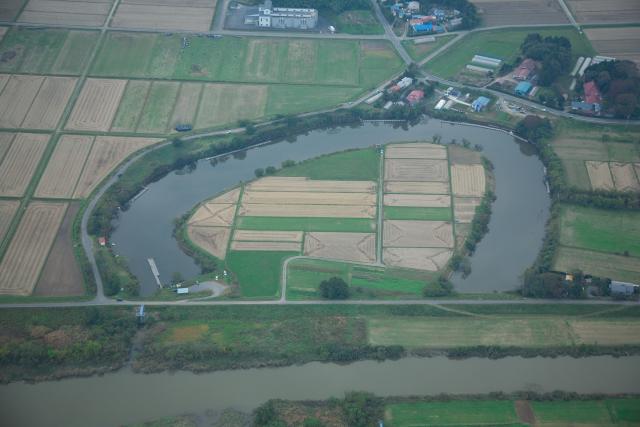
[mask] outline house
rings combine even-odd
[[[106,242],[107,242],[105,237],[98,237],[98,241],[99,245],[104,247],[105,245],[106,247]]]
[[[413,79],[409,77],[405,77],[401,79],[397,84],[400,88],[405,88],[409,86],[413,83]]]
[[[636,293],[640,290],[640,285],[635,284],[626,282],[612,281],[609,287],[610,291],[612,295],[623,295],[628,296],[632,295]]]
[[[406,99],[409,103],[409,104],[413,105],[421,101],[424,97],[424,91],[420,90],[414,90],[409,93],[409,94],[406,98]]]
[[[602,98],[599,90],[597,86],[593,80],[588,82],[584,83],[583,87],[584,93],[584,99],[586,103],[591,104],[602,104]]]
[[[490,102],[490,99],[483,96],[481,96],[474,100],[472,104],[472,109],[476,112],[480,112],[485,108],[487,107]]]
[[[418,12],[420,9],[420,3],[417,1],[409,1],[406,7],[406,9],[407,11],[412,13],[414,12]]]
[[[584,102],[576,101],[572,101],[571,106],[572,110],[583,113],[588,114],[600,114],[600,104],[592,104]]]
[[[416,33],[422,33],[426,32],[429,33],[434,32],[434,26],[432,22],[424,22],[426,23],[417,24],[413,25],[412,28]]]
[[[529,58],[527,58],[521,63],[513,74],[513,78],[517,80],[525,81],[530,79],[535,71],[536,67],[535,61]]]
[[[533,86],[530,82],[526,81],[521,81],[515,88],[515,94],[519,96],[527,96],[533,87]]]

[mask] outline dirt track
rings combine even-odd
[[[384,205],[387,206],[412,207],[447,207],[451,206],[451,199],[449,195],[441,195],[397,194],[384,194]]]

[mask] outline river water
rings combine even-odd
[[[640,356],[617,358],[604,356],[577,359],[567,357],[527,359],[512,357],[496,360],[474,358],[462,360],[450,360],[444,357],[426,358],[410,358],[386,362],[363,361],[344,366],[318,363],[281,368],[253,369],[196,374],[186,372],[149,374],[133,374],[129,369],[106,375],[41,383],[33,385],[20,383],[0,387],[0,419],[6,427],[51,426],[79,427],[112,426],[186,413],[202,413],[209,409],[220,410],[231,407],[247,412],[270,398],[298,400],[340,397],[347,391],[358,390],[369,391],[381,396],[432,395],[442,393],[486,393],[494,391],[510,392],[524,390],[543,392],[559,390],[587,393],[640,393]]]
[[[498,200],[494,203],[489,232],[479,245],[472,259],[472,274],[465,280],[455,276],[454,282],[458,291],[474,293],[511,290],[519,286],[521,274],[534,260],[540,248],[550,203],[544,182],[543,167],[529,145],[518,141],[504,132],[459,124],[455,125],[430,119],[408,129],[395,128],[388,124],[365,124],[361,127],[309,132],[292,143],[284,141],[248,150],[243,156],[231,157],[214,165],[207,160],[201,160],[193,172],[180,174],[172,173],[155,183],[121,215],[112,238],[117,253],[127,258],[131,271],[141,280],[141,293],[146,296],[158,289],[146,259],[155,258],[162,280],[167,281],[174,272],[180,272],[184,278],[194,277],[200,272],[193,260],[181,251],[172,235],[173,221],[198,203],[241,182],[253,179],[255,169],[276,166],[289,159],[299,161],[350,148],[359,148],[396,141],[427,140],[438,134],[445,143],[464,138],[483,147],[483,154],[494,163]]]

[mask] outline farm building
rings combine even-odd
[[[494,58],[484,56],[480,55],[474,55],[473,59],[472,60],[472,64],[481,65],[479,66],[495,68],[499,67],[502,63],[502,60]]]
[[[530,79],[535,71],[536,67],[535,61],[529,58],[523,60],[514,73],[513,76],[514,79],[524,81]]]
[[[612,281],[609,286],[611,294],[621,295],[625,295],[627,296],[632,295],[640,290],[640,285],[635,284],[626,282]]]
[[[573,111],[589,114],[597,114],[600,112],[600,108],[599,104],[592,104],[584,102],[575,101],[571,103],[571,107]]]
[[[515,94],[521,96],[527,96],[533,87],[532,83],[525,81],[521,81],[515,88]]]
[[[272,7],[272,0],[265,0],[264,4],[259,7],[259,12],[257,16],[251,15],[245,19],[245,24],[256,24],[260,27],[265,28],[276,28],[283,29],[287,28],[300,29],[312,29],[316,27],[318,20],[318,12],[316,9],[300,8],[284,8]]]
[[[412,12],[416,12],[420,10],[420,3],[417,1],[411,1],[407,3],[406,10]]]
[[[412,105],[417,103],[421,101],[424,97],[424,91],[420,90],[412,90],[406,98],[408,102]]]
[[[493,70],[475,65],[467,64],[465,68],[470,71],[487,75],[493,71]]]
[[[599,90],[594,81],[590,81],[583,84],[584,96],[585,102],[591,104],[601,104],[602,98]]]
[[[420,23],[412,25],[413,30],[418,33],[423,32],[434,32],[434,26],[432,22],[423,22],[425,23]]]
[[[473,101],[472,106],[473,110],[477,112],[481,112],[483,109],[487,107],[490,102],[490,99],[483,96],[479,96],[476,100]]]

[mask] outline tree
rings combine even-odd
[[[375,396],[373,394],[361,392],[351,392],[346,394],[345,398],[342,404],[342,409],[348,426],[353,427],[369,427],[377,424],[378,420],[383,419],[383,408],[382,399]]]
[[[349,288],[346,282],[342,278],[336,277],[331,278],[321,282],[319,288],[321,296],[326,299],[336,300],[337,299],[347,299],[349,296]]]
[[[259,178],[264,176],[265,174],[265,173],[264,169],[261,168],[257,168],[254,172],[255,176]]]

